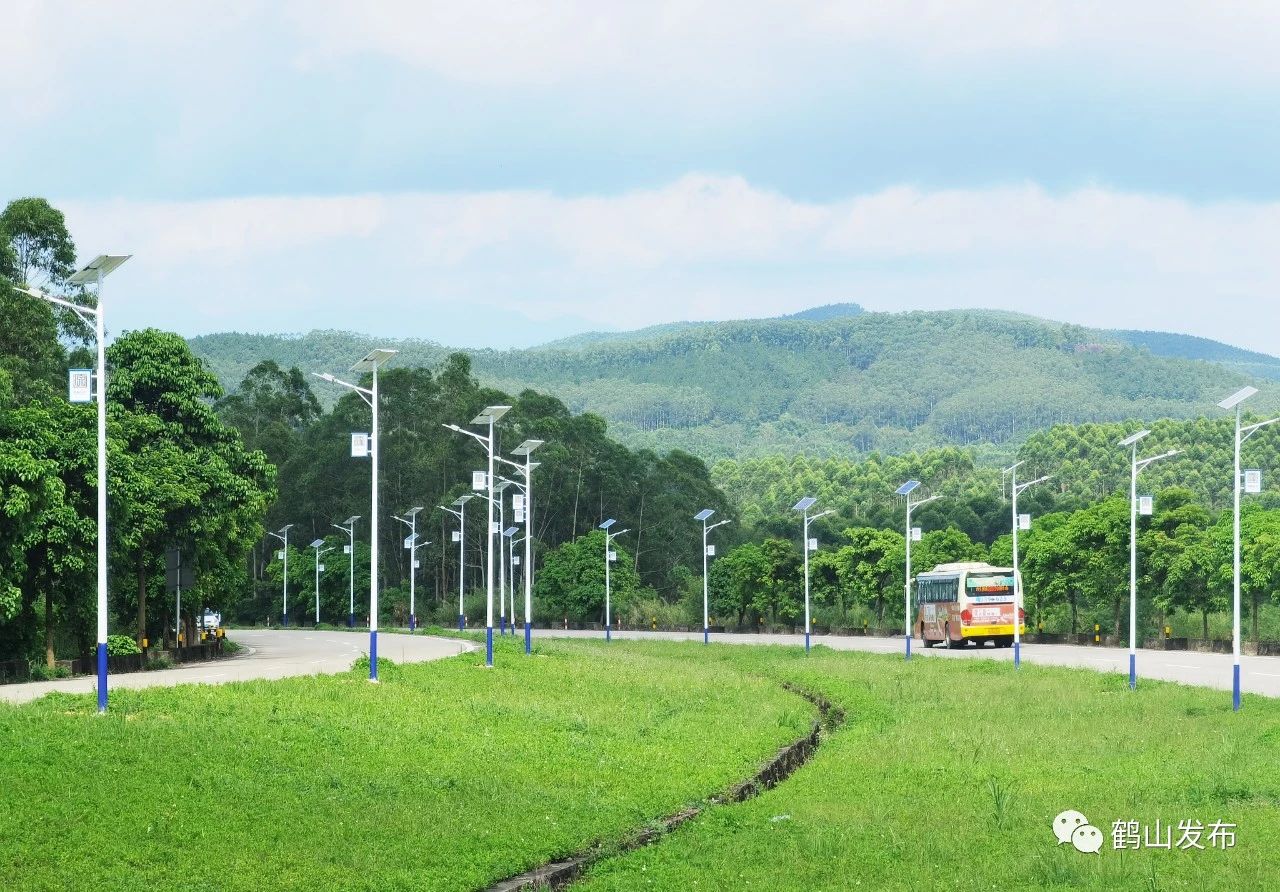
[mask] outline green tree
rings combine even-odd
[[[594,530],[576,539],[565,543],[547,553],[535,581],[535,599],[555,616],[565,616],[574,619],[604,623],[605,577],[605,532]],[[618,555],[610,570],[610,590],[613,609],[618,611],[641,587],[632,559],[615,539],[612,548]]]

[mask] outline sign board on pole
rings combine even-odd
[[[351,544],[347,544],[343,546],[343,554],[351,554]]]
[[[451,541],[456,543],[461,541],[461,532],[456,530],[451,532]]]
[[[1244,492],[1252,494],[1260,493],[1262,490],[1262,474],[1261,470],[1244,470]]]
[[[612,550],[608,552],[608,562],[616,562],[617,558],[617,552]]]
[[[525,511],[522,509],[517,509],[514,513],[513,523],[519,524],[523,524],[525,521]]]
[[[1027,513],[1018,515],[1018,526],[1019,530],[1026,531],[1031,529],[1031,514]]]
[[[413,543],[416,538],[416,534],[412,534],[404,538],[403,544],[404,549],[410,549],[413,545]]]
[[[525,504],[525,496],[517,493],[513,495],[512,504],[513,509],[517,512],[523,512]]]
[[[521,562],[521,558],[518,556],[514,556],[512,560],[513,566],[519,566]]]
[[[419,569],[420,567],[420,560],[416,559],[413,562],[413,568],[415,569]]]
[[[87,403],[92,401],[92,381],[93,373],[91,369],[69,369],[69,402],[74,403]]]
[[[713,545],[708,545],[706,551],[706,555],[709,557],[715,556],[715,545],[711,544]]]
[[[818,550],[818,542],[817,538],[810,538],[808,541],[808,551],[814,551]]]
[[[325,570],[325,565],[323,564],[319,564],[317,568],[317,572],[323,573]]]
[[[276,560],[283,560],[285,556],[285,552],[282,550],[278,550],[276,553]]]
[[[1139,496],[1138,505],[1138,513],[1143,516],[1151,516],[1153,513],[1153,497],[1148,495]]]
[[[367,433],[351,433],[351,457],[368,457],[371,453],[370,435]]]
[[[911,527],[911,537],[912,541],[922,541],[922,527]]]
[[[500,523],[495,521],[490,524],[490,534],[499,534],[501,531],[501,527]]]
[[[473,491],[482,491],[487,488],[485,471],[473,471],[472,478],[472,485],[471,487]]]

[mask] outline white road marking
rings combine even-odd
[[[1204,667],[1196,665],[1178,664],[1173,664],[1165,663],[1165,667],[1182,669],[1197,670],[1204,668]]]

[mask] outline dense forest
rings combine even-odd
[[[871,313],[839,305],[784,319],[712,323],[674,323],[630,333],[585,334],[529,350],[469,351],[479,381],[514,393],[531,386],[555,394],[574,412],[590,411],[609,420],[613,434],[631,447],[680,448],[709,461],[782,455],[850,457],[952,446],[975,447],[989,464],[1009,456],[1032,433],[1055,425],[1122,421],[1133,418],[1196,418],[1250,377],[1280,376],[1280,360],[1190,336],[1092,330],[1009,313],[978,311]],[[303,336],[221,334],[192,338],[192,347],[230,388],[263,357],[309,369],[338,372],[347,359],[377,345],[371,337],[319,330]],[[426,340],[390,343],[401,348],[405,365],[436,365],[451,352]],[[1280,405],[1264,395],[1255,409]]]

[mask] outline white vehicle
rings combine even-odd
[[[199,620],[199,629],[206,631],[213,630],[221,627],[221,614],[206,608]]]

